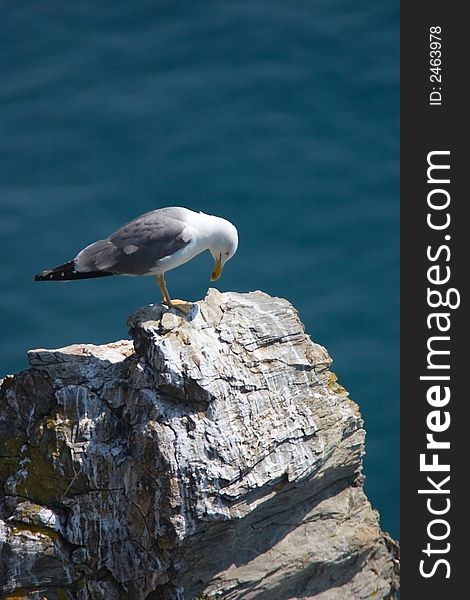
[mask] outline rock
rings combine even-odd
[[[237,294],[210,290],[205,300],[197,304],[188,316],[159,306],[145,306],[128,319],[132,339],[101,346],[79,344],[56,350],[36,350],[29,352],[30,369],[2,381],[0,407],[0,592],[7,598],[91,600],[190,600],[206,598],[258,600],[395,598],[398,585],[398,545],[379,529],[378,514],[372,509],[361,487],[365,432],[358,408],[330,370],[331,360],[326,350],[308,338],[294,308],[287,301],[261,293]]]

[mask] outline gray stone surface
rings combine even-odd
[[[191,600],[198,598],[265,600],[395,598],[398,581],[398,547],[379,527],[378,516],[363,493],[361,472],[365,433],[358,408],[330,370],[331,360],[326,350],[308,338],[294,308],[287,301],[258,292],[245,294],[210,292],[204,301],[197,303],[188,317],[158,306],[144,307],[131,316],[128,323],[133,340],[98,346],[79,344],[56,350],[36,350],[29,352],[30,369],[2,381],[0,401],[0,591],[4,598],[92,600]]]

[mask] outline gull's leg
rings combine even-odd
[[[167,305],[168,307],[172,307],[173,305],[168,291],[166,285],[165,281],[164,276],[163,274],[157,274],[156,276],[156,280],[159,287],[161,291],[163,298],[163,303]]]
[[[163,298],[163,303],[170,308],[175,308],[188,315],[193,305],[183,300],[174,300],[172,301],[168,292],[163,274],[157,274],[156,279],[157,283],[161,291]]]

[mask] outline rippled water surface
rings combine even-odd
[[[240,249],[216,286],[222,290],[247,291],[257,289],[288,298],[297,307],[311,337],[329,349],[340,380],[360,406],[367,426],[366,488],[374,506],[381,510],[383,527],[398,537],[399,368],[398,363],[399,260],[398,111],[398,3],[390,0],[232,1],[158,2],[5,1],[0,22],[0,160],[1,318],[0,373],[26,368],[26,349],[34,347],[57,347],[77,342],[103,343],[127,336],[125,317],[139,306],[160,299],[152,278],[109,278],[64,284],[34,284],[33,273],[72,258],[83,245],[105,236],[136,215],[160,206],[179,205],[228,217],[240,231]],[[209,253],[167,275],[169,289],[175,296],[196,299],[204,297],[212,264]]]

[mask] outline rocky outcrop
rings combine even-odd
[[[133,340],[98,346],[80,344],[57,350],[36,350],[29,352],[30,369],[2,380],[0,401],[0,591],[4,598],[98,600],[221,599],[265,600],[395,598],[398,564],[396,543],[380,530],[378,516],[363,493],[361,472],[365,433],[358,408],[330,370],[331,360],[325,348],[311,341],[289,302],[260,293],[240,294],[213,291],[186,316],[159,306],[147,306],[131,316],[128,323]]]

